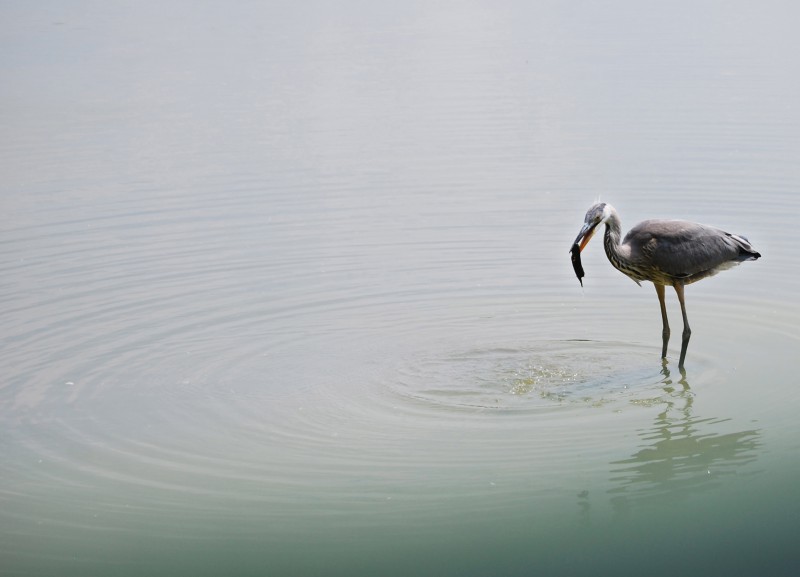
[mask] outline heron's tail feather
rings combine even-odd
[[[754,249],[747,238],[741,235],[729,234],[729,235],[736,243],[739,247],[740,252],[738,260],[744,261],[751,260],[755,260],[761,257],[760,253]]]

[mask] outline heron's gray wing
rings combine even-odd
[[[631,257],[644,266],[660,272],[676,280],[682,279],[691,282],[712,274],[746,259],[742,254],[752,250],[748,243],[742,238],[713,227],[692,222],[675,220],[649,220],[638,224],[626,235],[623,244],[630,247]]]

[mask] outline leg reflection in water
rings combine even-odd
[[[614,511],[618,514],[624,514],[638,504],[672,501],[715,488],[723,482],[723,478],[739,473],[749,464],[756,461],[761,443],[759,429],[735,430],[731,419],[697,416],[695,406],[696,396],[690,388],[685,370],[681,368],[678,379],[674,380],[665,360],[662,366],[662,395],[658,400],[664,408],[655,415],[653,426],[639,432],[640,444],[631,457],[611,462],[611,480],[614,487],[608,491]]]

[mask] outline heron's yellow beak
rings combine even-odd
[[[582,228],[580,232],[576,238],[574,244],[579,244],[579,250],[582,251],[594,235],[596,230],[597,224],[593,224],[585,223]]]

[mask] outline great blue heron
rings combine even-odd
[[[610,204],[596,203],[587,211],[584,224],[573,245],[573,264],[580,280],[584,274],[580,264],[580,253],[595,233],[598,226],[605,224],[604,246],[607,257],[613,266],[640,285],[642,281],[651,281],[655,286],[660,305],[663,325],[662,335],[663,339],[662,358],[666,358],[667,348],[670,332],[665,303],[665,286],[673,286],[680,302],[683,321],[682,345],[678,368],[683,368],[691,331],[688,321],[684,298],[684,286],[690,284],[739,264],[744,261],[758,259],[761,255],[754,249],[746,238],[706,225],[682,220],[646,220],[633,227],[621,242],[621,223],[617,212]]]

